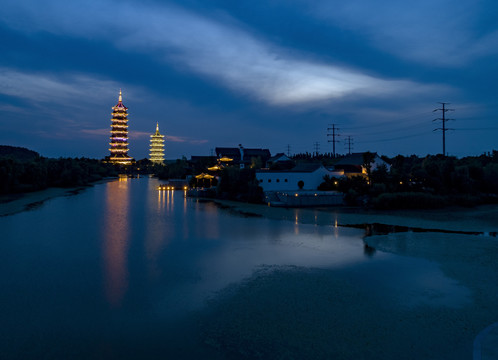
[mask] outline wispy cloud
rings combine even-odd
[[[80,101],[91,101],[113,96],[117,96],[117,90],[121,86],[114,81],[103,80],[84,75],[65,74],[64,76],[46,74],[23,72],[4,67],[0,69],[0,94],[21,98],[37,102],[63,102],[67,104],[67,101],[73,99],[75,107]]]
[[[319,0],[310,3],[302,1],[303,6],[309,6],[316,17],[329,20],[335,25],[363,35],[376,47],[407,60],[442,66],[459,66],[477,57],[498,53],[498,33],[495,29],[488,32],[479,27],[483,15],[487,16],[485,9],[485,2],[477,2],[473,0],[462,0],[457,2],[450,0],[419,0],[408,3],[396,0],[382,0],[372,1],[366,0],[332,1]]]
[[[194,139],[186,137],[176,136],[170,135],[166,135],[165,137],[167,141],[182,143],[199,144],[204,144],[208,142],[208,140],[202,139]]]
[[[207,143],[209,141],[205,139],[196,139],[188,137],[170,135],[166,135],[165,138],[166,142],[186,143],[194,145],[198,145]],[[97,138],[101,138],[104,136],[109,136],[110,128],[99,128],[97,129],[84,129],[78,130],[79,133],[85,135],[93,136]],[[130,139],[136,140],[143,139],[148,139],[152,134],[151,132],[137,131],[130,131],[129,134]]]
[[[96,137],[102,138],[102,136],[109,135],[110,133],[110,128],[107,128],[103,129],[84,129],[80,130],[80,133],[93,136],[98,136]]]
[[[0,19],[13,27],[27,31],[46,31],[86,38],[97,36],[105,38],[124,51],[138,51],[162,58],[165,62],[203,75],[233,90],[247,94],[269,104],[278,105],[299,104],[343,97],[352,94],[367,96],[383,96],[401,92],[409,93],[414,89],[421,88],[420,84],[409,81],[386,79],[364,73],[359,70],[313,61],[301,56],[290,53],[284,49],[262,40],[237,26],[235,20],[215,21],[173,6],[135,6],[129,3],[108,1],[90,2],[85,6],[85,16],[81,16],[80,9],[55,0],[48,0],[41,3],[34,1],[25,1],[23,9],[15,2],[10,2],[3,9]],[[16,12],[23,12],[23,22],[16,23],[11,20]],[[424,85],[425,91],[434,89],[430,86]],[[68,19],[78,19],[76,24]],[[55,86],[49,82],[45,87]]]
[[[130,139],[138,140],[139,139],[147,139],[149,138],[151,134],[150,132],[138,131],[130,131],[129,134]]]

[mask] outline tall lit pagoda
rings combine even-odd
[[[152,135],[150,135],[151,139],[150,140],[150,161],[154,163],[161,164],[165,163],[164,162],[164,135],[159,134],[159,127],[157,122],[156,127],[156,132]]]
[[[130,165],[133,159],[128,156],[128,122],[127,115],[128,117],[127,107],[122,104],[122,93],[120,89],[118,103],[111,109],[113,109],[111,122],[110,151],[109,161],[115,164]]]

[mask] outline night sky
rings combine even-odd
[[[166,159],[174,159],[182,156],[209,155],[216,146],[268,147],[272,153],[291,151],[295,153],[315,151],[317,142],[320,152],[331,152],[327,129],[332,123],[341,129],[337,153],[346,153],[344,138],[353,137],[353,152],[373,151],[386,155],[435,154],[442,151],[441,132],[432,130],[442,125],[432,120],[441,116],[438,102],[450,102],[448,116],[456,120],[447,123],[447,153],[458,156],[478,155],[498,148],[498,3],[493,0],[421,0],[409,2],[394,0],[313,0],[281,0],[249,1],[245,0],[121,1],[1,0],[0,16],[0,144],[27,147],[49,157],[85,157],[102,158],[108,154],[111,107],[117,103],[119,89],[123,90],[123,103],[129,108],[130,154],[138,160],[148,156],[149,135],[155,132],[156,121],[166,138]]]

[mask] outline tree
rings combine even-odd
[[[366,152],[364,153],[363,154],[363,166],[366,170],[368,178],[370,179],[372,164],[373,160],[374,161],[376,154],[371,152]]]

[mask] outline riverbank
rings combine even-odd
[[[50,188],[38,191],[25,193],[13,194],[4,195],[0,196],[0,216],[6,216],[33,209],[54,198],[62,196],[69,196],[77,194],[87,188],[100,183],[115,180],[114,178],[107,178],[94,182],[87,186],[74,187],[70,188]]]
[[[279,208],[262,205],[223,200],[210,200],[220,205],[243,215],[261,216],[278,220],[288,220],[300,223],[328,226],[353,226],[365,224],[381,224],[419,229],[448,231],[494,233],[498,232],[498,205],[484,205],[473,208],[456,207],[433,210],[399,210],[395,211],[381,210],[366,210],[358,208],[344,207],[300,208]]]
[[[404,257],[408,265],[416,258],[438,267],[444,275],[440,278],[406,278],[408,288],[410,281],[423,284],[424,290],[420,292],[407,292],[404,286],[397,288],[394,283],[384,283],[384,277],[370,277],[364,287],[349,286],[356,274],[347,270],[298,268],[270,268],[247,279],[240,285],[227,289],[228,295],[221,293],[212,306],[213,315],[207,319],[206,342],[224,350],[229,353],[254,355],[254,351],[268,351],[272,355],[295,345],[296,351],[312,348],[322,357],[353,358],[366,357],[374,359],[389,358],[417,359],[421,358],[470,359],[473,339],[474,360],[498,359],[495,351],[497,344],[496,331],[477,336],[484,329],[498,320],[498,312],[491,305],[498,301],[496,290],[498,244],[494,232],[498,231],[498,206],[489,205],[472,208],[450,208],[426,211],[369,211],[346,207],[313,209],[292,208],[273,208],[268,206],[216,200],[217,205],[242,216],[257,216],[322,226],[349,226],[375,224],[414,228],[416,231],[387,232],[379,236],[367,231],[363,240],[373,254],[391,254]],[[372,288],[394,289],[393,299],[408,297],[403,308],[384,301],[377,303],[378,297],[370,292]],[[283,329],[301,329],[308,325],[305,334],[312,334],[309,345],[301,330],[281,335]],[[296,314],[290,317],[271,319],[272,314]],[[402,273],[405,265],[401,264],[388,270]],[[334,326],[341,327],[341,334],[329,330]],[[330,338],[337,339],[342,347],[330,343]],[[275,343],[285,345],[275,349],[267,345]],[[420,331],[431,335],[420,338]],[[452,279],[446,285],[444,278]],[[263,314],[256,309],[266,309]],[[357,302],[358,297],[366,300]]]

